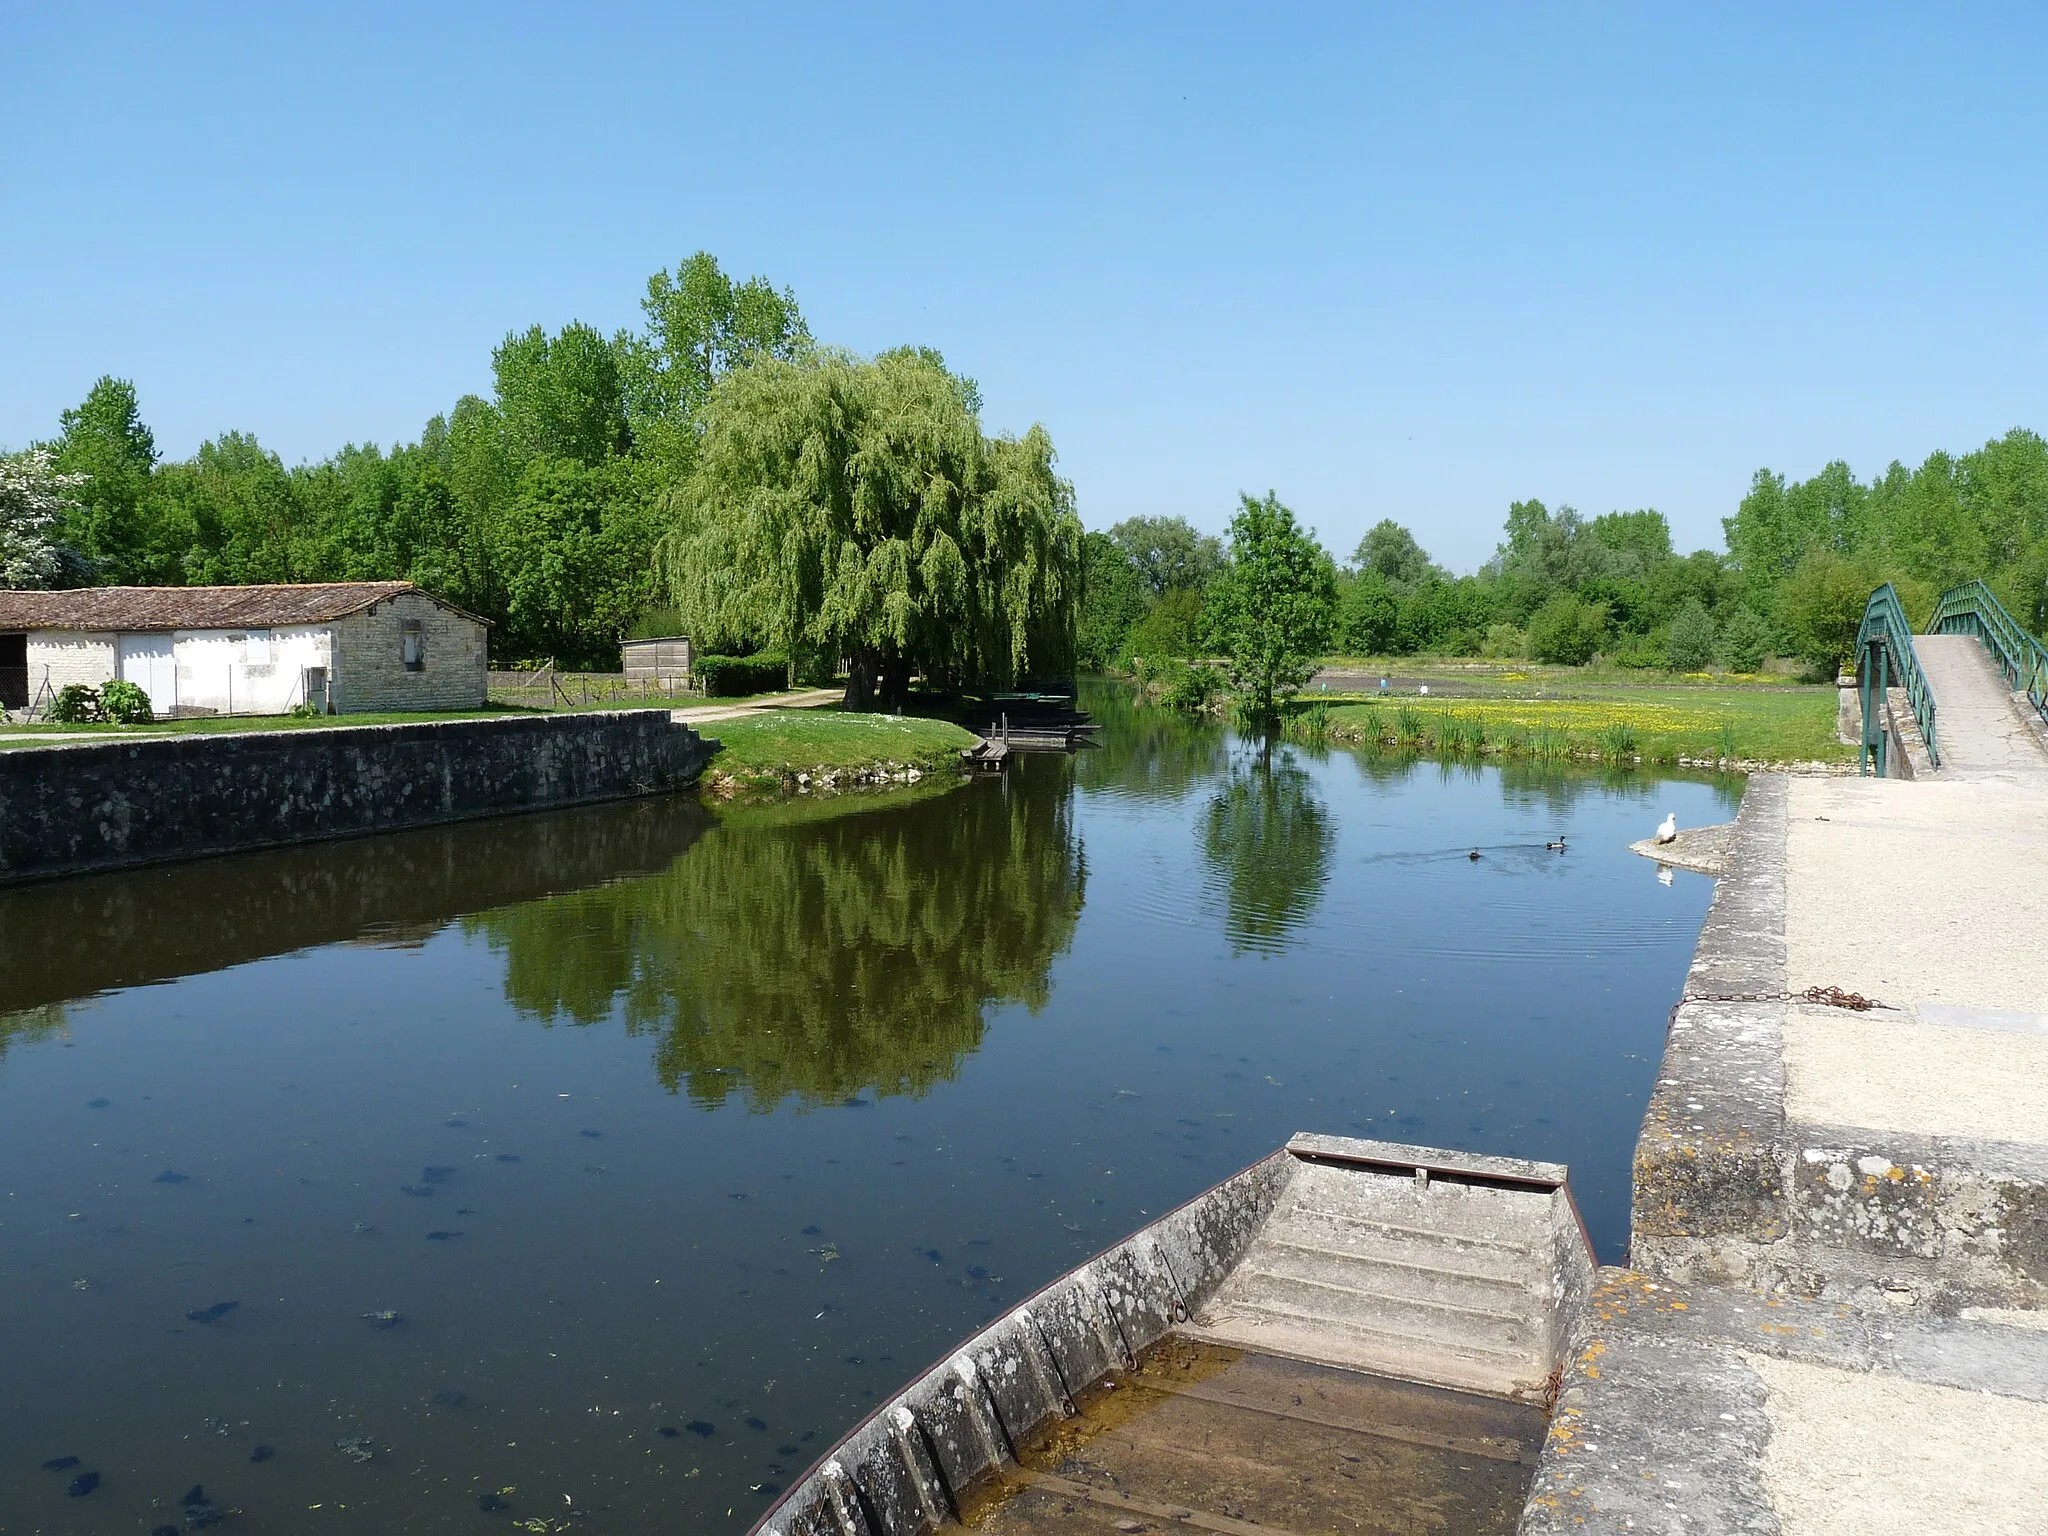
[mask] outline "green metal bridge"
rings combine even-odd
[[[1956,766],[2032,769],[2036,758],[2048,769],[2048,757],[2037,742],[1997,728],[2002,714],[2025,726],[2011,704],[2022,697],[2043,726],[2048,728],[2048,650],[2013,618],[1981,580],[1945,590],[1918,646],[1896,591],[1888,582],[1871,595],[1856,640],[1856,673],[1862,707],[1861,772],[1883,776],[1900,766],[1891,756],[1898,750],[1885,723],[1895,717],[1890,689],[1902,690],[1909,718],[1925,747],[1929,764],[1939,772],[1950,758]],[[1953,720],[1945,736],[1935,677],[1953,708],[1969,711],[1968,741],[1952,741],[1960,733]],[[1925,637],[1961,637],[1979,640],[1995,675],[1987,679],[1972,647],[1928,644]]]

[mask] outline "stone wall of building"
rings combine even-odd
[[[0,752],[0,884],[673,791],[693,783],[716,748],[664,710],[613,712],[70,743]]]
[[[477,708],[487,700],[487,628],[480,621],[444,606],[417,592],[407,592],[334,622],[333,705],[338,713],[450,710]],[[405,665],[406,624],[419,624],[420,666],[412,670]]]

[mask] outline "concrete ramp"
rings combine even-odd
[[[2014,777],[2048,782],[2048,750],[2014,699],[1982,641],[1971,634],[1915,635],[1913,643],[1921,670],[1937,700],[1936,726],[1942,778]]]
[[[1482,1169],[1362,1168],[1304,1161],[1236,1269],[1183,1332],[1216,1343],[1464,1391],[1503,1397],[1539,1397],[1558,1356],[1553,1324],[1561,1222],[1577,1244],[1576,1221],[1561,1190],[1490,1179]]]

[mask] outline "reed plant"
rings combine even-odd
[[[1617,721],[1609,724],[1603,729],[1601,737],[1601,751],[1604,759],[1615,762],[1627,762],[1633,759],[1637,752],[1637,737],[1633,726],[1625,721]]]
[[[1298,710],[1292,712],[1285,717],[1281,733],[1289,739],[1314,742],[1327,741],[1331,730],[1330,707],[1325,701],[1317,700]]]
[[[1481,721],[1454,714],[1447,714],[1440,718],[1437,725],[1436,742],[1439,751],[1452,755],[1476,754],[1483,750],[1484,738],[1484,727]]]
[[[1405,745],[1420,744],[1425,732],[1425,722],[1421,713],[1411,705],[1405,703],[1396,708],[1394,722],[1394,737],[1398,744]]]

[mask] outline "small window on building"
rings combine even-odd
[[[424,642],[421,622],[417,620],[408,620],[403,622],[401,629],[401,659],[406,671],[422,671],[424,666]]]

